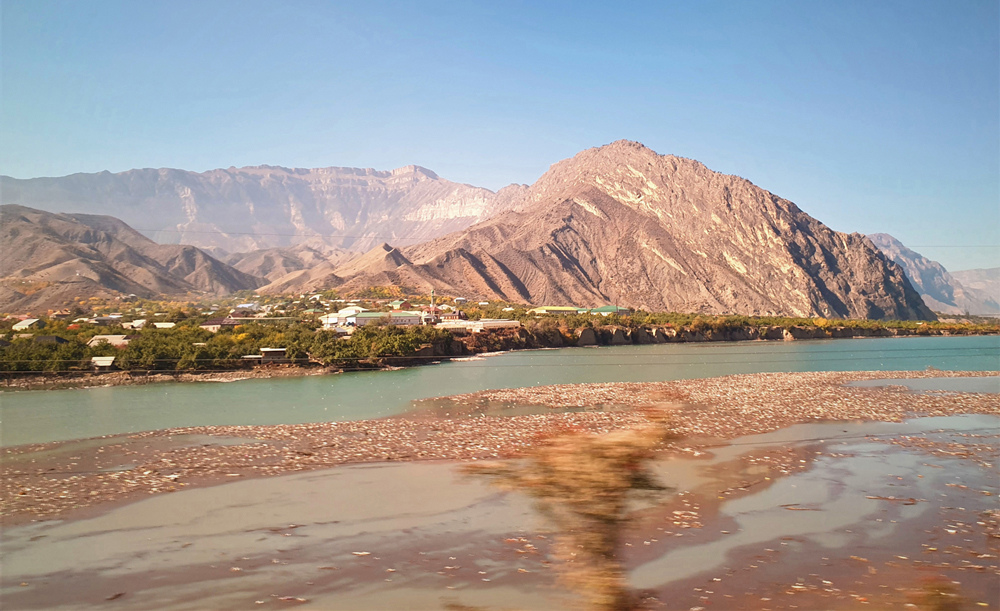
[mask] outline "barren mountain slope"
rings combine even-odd
[[[928,306],[935,311],[948,314],[961,314],[967,312],[972,314],[987,315],[1000,313],[997,297],[991,298],[989,294],[966,286],[938,262],[931,260],[908,248],[892,236],[883,232],[867,236],[888,257],[903,268],[914,287]]]
[[[97,295],[134,294],[146,297],[202,292],[221,294],[259,287],[263,280],[235,270],[193,247],[178,245],[159,245],[147,239],[119,220],[105,216],[53,214],[20,206],[0,205],[0,239],[4,253],[0,279],[10,292],[0,305],[6,309],[14,305],[29,307],[33,304]]]
[[[128,223],[159,243],[183,243],[240,252],[295,245],[308,240],[362,252],[387,240],[410,245],[464,228],[497,212],[503,205],[490,190],[450,182],[421,167],[409,166],[390,171],[348,168],[295,169],[267,166],[211,170],[203,173],[171,169],[141,169],[118,173],[78,174],[55,178],[19,179],[0,177],[5,203],[19,204],[52,211],[109,214]]]
[[[362,255],[355,257],[340,265],[333,261],[325,261],[313,267],[289,273],[276,279],[259,291],[264,293],[306,292],[336,287],[348,292],[375,286],[399,286],[410,292],[428,292],[436,286],[397,249],[387,244],[383,244]],[[345,283],[345,278],[353,279]]]
[[[293,247],[268,249],[227,255],[223,260],[228,264],[245,273],[273,281],[294,272],[313,268],[324,263],[329,263],[335,266],[356,257],[358,253],[314,243],[307,242]]]
[[[619,141],[560,162],[510,204],[515,209],[463,231],[402,250],[407,259],[440,283],[466,290],[470,296],[524,300],[534,303],[587,305],[614,303],[656,310],[836,317],[922,319],[934,318],[898,266],[885,258],[864,235],[836,233],[786,201],[738,177],[716,173],[693,160],[657,154],[638,143]]]

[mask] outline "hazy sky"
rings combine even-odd
[[[196,170],[245,165],[396,167],[416,163],[450,179],[495,189],[512,182],[532,183],[553,163],[582,149],[624,138],[641,141],[655,150],[698,159],[714,170],[740,175],[783,197],[839,231],[887,232],[951,269],[1000,265],[1000,10],[996,1],[888,2],[660,2],[641,4],[565,2],[402,3],[358,2],[60,2],[2,0],[2,107],[0,111],[0,173],[25,178],[143,167],[172,167]]]

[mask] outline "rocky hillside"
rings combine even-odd
[[[991,315],[1000,314],[1000,295],[966,285],[955,276],[964,273],[971,284],[976,282],[972,275],[977,271],[986,272],[990,270],[974,270],[967,272],[950,273],[938,262],[931,260],[908,248],[892,236],[883,232],[867,236],[888,257],[903,268],[914,287],[928,306],[934,311],[947,314],[962,314],[967,312],[976,315]],[[982,284],[984,290],[988,285]]]
[[[83,214],[54,214],[17,205],[2,205],[0,209],[0,239],[4,253],[0,275],[0,311],[15,311],[71,303],[79,298],[133,294],[144,297],[196,294],[224,295],[240,290],[255,289],[266,282],[262,279],[239,271],[192,246],[156,244],[114,217]]]
[[[119,218],[159,243],[182,243],[207,248],[220,248],[229,253],[295,246],[304,242],[363,252],[383,242],[413,244],[465,228],[502,209],[509,197],[501,197],[486,189],[450,182],[423,168],[413,165],[390,171],[349,168],[294,169],[266,166],[214,170],[202,173],[171,169],[141,169],[118,173],[78,174],[55,178],[16,179],[0,177],[5,203],[29,206],[53,212],[105,214]]]
[[[885,258],[865,235],[836,233],[786,201],[741,178],[717,173],[690,159],[659,155],[638,143],[621,141],[558,162],[530,188],[518,190],[511,198],[508,212],[459,232],[398,251],[398,255],[377,257],[369,270],[354,264],[350,274],[338,273],[331,281],[363,287],[394,276],[418,288],[426,286],[471,297],[508,299],[539,304],[591,306],[612,303],[652,310],[859,318],[934,319],[898,265]]]

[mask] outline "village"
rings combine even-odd
[[[256,369],[260,367],[326,365],[347,360],[356,366],[366,357],[445,357],[481,351],[487,346],[503,349],[549,346],[550,342],[526,339],[523,323],[567,315],[620,319],[633,313],[628,309],[610,305],[594,308],[547,306],[530,308],[520,304],[500,303],[432,295],[416,298],[374,296],[345,299],[332,292],[293,297],[244,294],[220,303],[171,303],[142,301],[131,295],[114,301],[82,302],[72,309],[51,310],[45,315],[8,315],[0,324],[0,370],[28,374],[65,371],[104,373],[122,370]],[[360,329],[369,334],[403,336],[417,341],[364,353],[346,348]],[[494,334],[521,341],[475,339]],[[149,348],[155,342],[169,347]],[[332,348],[330,341],[339,341],[341,346]],[[154,352],[153,358],[137,354]]]
[[[538,306],[496,301],[475,301],[459,296],[407,296],[374,289],[358,296],[341,296],[334,291],[292,296],[243,293],[213,303],[144,301],[132,295],[114,300],[80,302],[72,309],[53,310],[44,315],[14,315],[0,321],[0,367],[7,389],[142,383],[161,380],[204,379],[304,375],[318,371],[342,371],[427,364],[472,354],[527,349],[711,341],[779,341],[834,338],[988,334],[1000,333],[996,320],[967,319],[945,322],[838,320],[643,312],[612,305],[594,307]]]

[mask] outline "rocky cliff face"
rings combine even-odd
[[[294,246],[307,241],[362,252],[385,241],[410,245],[468,227],[498,211],[496,195],[489,190],[450,182],[419,166],[409,166],[390,171],[348,168],[295,169],[261,166],[223,169],[200,173],[171,169],[143,169],[117,173],[79,174],[56,178],[19,179],[0,177],[5,203],[29,206],[53,212],[76,212],[111,215],[124,221],[159,243],[182,243],[237,252]]]
[[[1000,296],[965,285],[955,275],[950,273],[938,262],[931,260],[908,248],[892,236],[883,232],[867,236],[889,258],[902,267],[913,285],[928,307],[937,312],[948,314],[959,314],[968,313],[982,315],[991,315],[1000,314]],[[969,272],[957,272],[968,276]]]
[[[513,196],[509,211],[466,230],[401,250],[408,262],[426,281],[471,296],[500,298],[548,304],[596,305],[614,303],[647,309],[723,313],[866,318],[927,319],[934,318],[898,266],[884,257],[864,235],[836,233],[786,201],[738,177],[715,173],[696,161],[672,156],[662,156],[637,143],[623,141],[588,150],[555,165],[537,183]]]
[[[264,284],[264,280],[239,271],[192,246],[156,244],[116,218],[83,214],[53,214],[21,206],[3,205],[0,209],[0,241],[3,245],[3,263],[0,272],[0,310],[7,311],[70,303],[79,298],[94,296],[110,297],[120,293],[151,297],[166,295],[204,294],[221,295],[240,290],[254,289]]]

